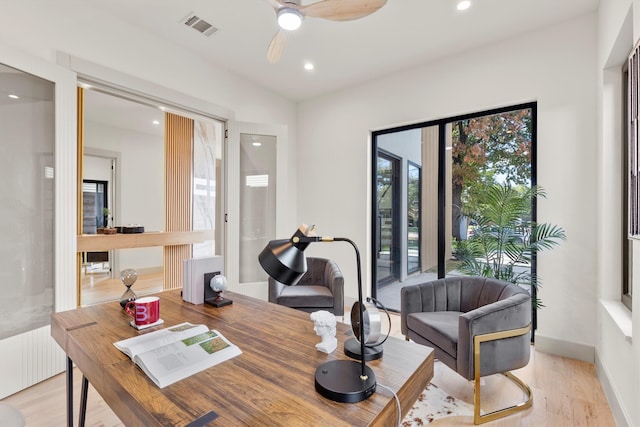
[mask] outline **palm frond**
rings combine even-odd
[[[531,265],[533,255],[539,251],[551,249],[567,238],[564,229],[558,226],[546,223],[536,224],[530,220],[532,200],[536,197],[545,197],[547,193],[539,186],[522,189],[513,188],[507,184],[488,186],[477,204],[477,211],[469,215],[477,224],[473,234],[466,243],[466,252],[459,270],[465,274],[491,277],[535,288],[539,285],[537,276],[516,266]],[[539,299],[531,298],[535,307],[544,306]]]

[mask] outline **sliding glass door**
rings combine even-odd
[[[467,274],[462,266],[477,224],[471,219],[486,202],[484,196],[490,186],[506,185],[521,193],[535,184],[535,104],[522,104],[517,106],[375,132],[373,136],[374,151],[372,182],[372,220],[373,262],[372,271],[373,295],[391,310],[400,310],[400,290],[403,286],[443,277]],[[530,275],[535,268],[535,261],[528,264],[516,263],[514,270]],[[525,222],[536,217],[532,207],[521,219]],[[526,227],[515,231],[525,240],[530,232]]]

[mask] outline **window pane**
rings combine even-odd
[[[530,252],[527,248],[531,232],[532,210],[531,201],[526,201],[525,206],[516,213],[500,208],[506,199],[496,199],[490,189],[502,186],[510,188],[513,192],[499,193],[508,198],[518,198],[531,188],[532,176],[531,160],[532,146],[532,109],[521,109],[476,117],[458,121],[452,123],[449,156],[451,174],[448,192],[450,196],[451,249],[446,258],[446,275],[451,276],[464,274],[497,277],[509,281],[515,281],[524,286],[530,286],[532,268]],[[492,213],[503,212],[494,219]],[[473,263],[465,262],[473,259]]]
[[[257,256],[270,240],[275,239],[276,225],[275,213],[276,209],[276,137],[263,135],[241,134],[240,139],[240,246],[239,274],[241,283],[248,283],[264,281],[264,270],[260,267]]]

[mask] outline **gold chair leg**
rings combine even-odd
[[[530,329],[530,325],[526,327],[513,330],[474,336],[474,424],[478,425],[522,411],[531,407],[533,403],[533,396],[530,387],[516,376],[510,372],[502,373],[521,389],[526,395],[527,399],[521,403],[483,415],[481,415],[480,359],[480,345],[482,342],[489,341],[527,334]]]
[[[480,396],[481,392],[480,387],[480,377],[476,378],[474,390],[474,424],[478,425],[522,411],[531,407],[533,403],[533,396],[530,387],[520,379],[510,372],[503,373],[503,375],[509,379],[521,389],[526,394],[527,400],[512,406],[502,409],[494,411],[484,415],[481,415],[481,411]]]

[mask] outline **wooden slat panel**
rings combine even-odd
[[[165,290],[182,288],[183,276],[183,261],[192,256],[192,245],[181,245],[179,246],[169,246],[164,248],[164,282],[163,287]]]
[[[187,231],[192,230],[192,164],[193,142],[193,120],[185,117],[170,113],[165,113],[165,228],[166,232]],[[169,246],[164,248],[164,289],[174,289],[182,286],[182,268],[183,260],[192,256],[191,245],[181,245],[179,246]]]

